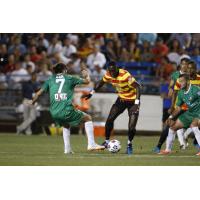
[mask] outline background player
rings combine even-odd
[[[89,98],[90,98],[94,92],[99,90],[105,83],[110,83],[115,88],[118,93],[118,97],[115,103],[113,104],[108,117],[106,121],[105,130],[105,142],[102,144],[106,147],[107,147],[110,137],[112,129],[113,131],[114,123],[115,119],[122,113],[127,109],[128,109],[129,118],[128,129],[128,141],[126,154],[131,154],[133,153],[132,142],[136,132],[136,126],[138,118],[139,113],[140,97],[140,84],[136,81],[134,77],[131,76],[129,72],[123,69],[121,69],[117,66],[115,62],[110,62],[106,73],[100,82],[99,82],[91,93],[82,97]]]
[[[189,75],[185,74],[181,74],[183,75],[180,75],[179,81],[181,89],[178,93],[178,99],[176,104],[176,108],[170,116],[168,120],[169,124],[171,124],[169,130],[166,143],[166,149],[159,154],[167,154],[171,152],[173,142],[175,138],[175,134],[177,130],[184,128],[187,128],[191,126],[192,129],[194,133],[197,140],[198,144],[200,144],[200,132],[198,128],[198,122],[200,118],[200,87],[194,86],[196,85],[191,85],[189,77]],[[188,106],[188,110],[178,116],[178,118],[174,124],[172,120],[180,113],[181,113],[181,107],[184,103]],[[200,156],[200,151],[196,154]]]
[[[169,87],[169,91],[168,95],[172,100],[170,101],[172,101],[170,109],[168,111],[168,116],[173,112],[175,105],[175,103],[177,95],[177,91],[175,89],[175,85],[177,81],[177,80],[181,74],[183,74],[187,73],[187,70],[188,64],[190,60],[187,58],[182,58],[180,64],[180,70],[175,71],[177,72],[172,73],[170,82]],[[168,134],[169,128],[168,124],[167,126],[165,126],[160,136],[158,143],[154,149],[153,148],[153,152],[158,153],[159,153],[161,148],[163,144],[166,140]]]
[[[43,85],[41,89],[38,91],[34,97],[29,103],[34,104],[37,100],[40,95],[44,92],[49,92],[50,102],[50,112],[56,124],[61,125],[59,126],[64,126],[63,130],[63,134],[65,153],[71,153],[70,138],[70,126],[76,126],[83,122],[85,123],[85,128],[86,134],[88,138],[88,150],[101,150],[105,148],[104,146],[97,145],[94,140],[93,125],[92,121],[91,116],[85,113],[75,109],[72,104],[74,89],[75,86],[79,84],[88,84],[90,81],[90,79],[86,69],[82,69],[82,74],[83,78],[79,78],[68,75],[64,73],[66,66],[62,63],[57,63],[53,69],[55,74],[50,77]]]

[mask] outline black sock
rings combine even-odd
[[[162,132],[160,136],[160,137],[159,141],[157,145],[157,146],[160,150],[163,144],[166,140],[167,136],[168,136],[169,126],[166,126]]]
[[[197,145],[198,144],[196,138],[194,138],[193,143],[195,145]]]

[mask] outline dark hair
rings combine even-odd
[[[182,58],[180,62],[183,62],[184,61],[188,63],[190,62],[190,59],[185,57],[183,58]]]
[[[188,65],[192,65],[197,71],[197,66],[195,62],[193,61],[189,61]]]
[[[190,76],[187,74],[180,74],[179,77],[180,78],[184,77],[186,80],[186,81],[190,80]]]
[[[63,71],[66,67],[67,66],[63,63],[57,63],[53,68],[53,70],[55,74],[62,73]]]
[[[108,67],[111,66],[117,66],[116,62],[115,61],[111,61],[108,63]]]

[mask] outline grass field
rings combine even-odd
[[[158,140],[158,136],[139,136],[135,137],[134,146],[134,155],[129,156],[125,154],[126,142],[127,137],[123,136],[114,137],[122,142],[122,148],[120,152],[116,154],[112,154],[106,150],[99,152],[87,152],[86,137],[75,135],[71,136],[71,142],[75,154],[71,155],[65,155],[63,152],[63,141],[61,136],[47,136],[43,135],[35,136],[19,136],[11,134],[0,134],[0,165],[3,166],[139,166],[193,166],[200,165],[200,157],[195,156],[196,150],[191,144],[188,149],[184,151],[179,150],[177,140],[174,146],[174,152],[170,155],[164,156],[153,154],[152,149]],[[102,138],[95,139],[100,143],[104,140]]]

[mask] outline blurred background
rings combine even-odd
[[[28,135],[44,133],[50,135],[58,135],[62,132],[60,128],[55,126],[48,111],[49,102],[48,95],[43,95],[34,110],[34,117],[31,113],[24,115],[24,105],[23,100],[30,96],[30,87],[37,89],[52,75],[52,66],[58,62],[62,62],[66,64],[68,74],[80,76],[81,65],[86,66],[91,76],[92,82],[89,86],[81,86],[76,89],[74,101],[74,105],[79,109],[85,112],[92,114],[95,125],[95,134],[102,136],[104,133],[104,127],[105,121],[112,103],[116,100],[117,96],[112,86],[107,85],[89,101],[81,100],[81,95],[90,91],[96,83],[102,78],[105,73],[108,61],[112,60],[116,61],[119,66],[129,71],[142,85],[141,110],[137,129],[142,132],[151,132],[156,133],[162,131],[162,120],[163,110],[170,107],[170,102],[167,98],[168,87],[170,76],[174,71],[178,70],[181,58],[185,57],[189,57],[197,63],[198,71],[200,68],[200,34],[180,33],[94,33],[59,33],[61,34],[39,33],[30,34],[28,33],[14,34],[0,33],[0,132],[16,133],[16,126],[28,119],[31,119],[30,128],[23,133]],[[127,130],[127,113],[125,113],[115,122],[115,130],[121,132]],[[72,130],[72,134],[84,134],[83,127],[77,127]]]

